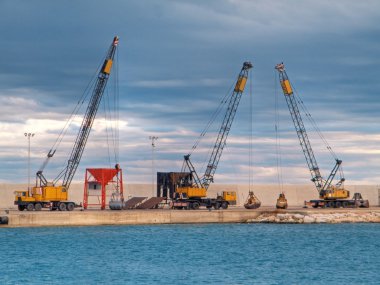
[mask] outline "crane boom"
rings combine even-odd
[[[240,72],[233,92],[228,103],[228,107],[221,126],[216,140],[204,175],[201,180],[203,187],[207,190],[209,186],[213,181],[213,177],[217,168],[219,161],[226,143],[227,138],[239,104],[242,95],[247,81],[248,75],[248,71],[254,66],[249,62],[244,62],[243,66]]]
[[[335,157],[336,163],[334,167],[330,173],[328,179],[324,180],[321,174],[310,143],[300,112],[298,106],[297,101],[293,93],[293,91],[283,63],[276,65],[275,69],[277,69],[279,73],[279,78],[282,89],[295,127],[298,138],[309,168],[312,178],[311,180],[313,181],[321,197],[324,197],[330,193],[332,193],[336,190],[330,186],[333,180],[342,163],[343,162]],[[342,177],[336,186],[340,186],[345,179]]]
[[[100,103],[103,94],[110,74],[117,45],[119,40],[116,35],[109,49],[101,70],[99,72],[97,80],[88,106],[73,148],[69,159],[67,164],[66,169],[64,176],[62,185],[68,189],[70,185],[80,161],[88,138]]]
[[[283,63],[282,63],[275,66],[279,73],[279,77],[282,89],[293,121],[299,141],[309,168],[312,177],[311,181],[312,180],[315,184],[319,193],[322,189],[324,183],[316,160],[305,128],[303,122],[294,94],[292,89]]]
[[[62,186],[68,189],[74,176],[81,159],[84,149],[92,127],[99,105],[107,83],[111,70],[115,53],[119,40],[118,36],[115,36],[105,58],[103,65],[98,74],[93,91],[82,122],[69,159],[63,173],[63,179]],[[41,186],[47,186],[48,182],[43,173],[43,169],[47,162],[47,160],[37,174]],[[55,151],[50,150],[50,151],[47,157],[50,158],[54,155]]]
[[[218,195],[217,199],[206,198],[209,185],[213,182],[213,177],[217,168],[219,161],[226,143],[227,138],[243,92],[248,78],[248,71],[254,66],[249,62],[244,62],[243,66],[239,74],[232,93],[229,98],[228,105],[225,115],[216,140],[204,175],[200,178],[195,168],[190,159],[190,154],[184,156],[184,162],[181,174],[184,173],[184,168],[187,167],[189,171],[187,175],[179,179],[176,190],[176,201],[173,206],[175,208],[188,208],[197,209],[200,205],[205,206],[210,209],[212,206],[216,209],[222,208],[226,209],[229,204],[236,204],[236,192],[232,191],[223,191],[222,196]],[[202,133],[201,138],[205,135],[206,128]],[[223,100],[221,105],[228,101],[227,100]],[[193,147],[194,150],[199,141]],[[212,120],[215,119],[214,113]]]
[[[26,191],[16,191],[14,204],[17,205],[19,210],[22,211],[26,209],[30,211],[34,210],[39,211],[43,208],[50,208],[51,210],[68,211],[73,211],[75,207],[80,207],[74,202],[69,200],[68,190],[81,159],[88,138],[104,91],[111,71],[114,57],[119,40],[116,36],[107,52],[104,62],[98,73],[92,93],[87,108],[68,161],[66,166],[55,181],[50,182],[43,176],[43,171],[48,162],[54,155],[56,151],[54,147],[57,143],[58,139],[49,152],[46,159],[41,167],[36,174],[36,186]],[[63,177],[61,186],[54,184]],[[62,136],[65,132],[62,131],[58,140],[62,140]]]

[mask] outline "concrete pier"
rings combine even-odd
[[[354,192],[361,192],[364,198],[369,200],[371,208],[367,209],[303,209],[304,201],[319,198],[313,185],[284,185],[283,190],[288,200],[289,209],[285,211],[276,211],[274,206],[279,193],[278,185],[255,185],[253,190],[262,203],[262,207],[256,210],[247,210],[242,207],[248,194],[248,185],[233,185],[213,184],[207,194],[212,197],[224,190],[237,191],[238,207],[232,207],[227,210],[199,210],[195,211],[162,209],[152,210],[130,210],[116,211],[106,210],[102,211],[93,209],[84,211],[76,210],[72,212],[62,212],[56,211],[52,212],[45,210],[38,212],[17,211],[17,207],[13,203],[15,190],[27,189],[27,185],[19,184],[0,184],[0,217],[8,216],[8,225],[0,225],[0,227],[30,227],[53,226],[80,226],[115,225],[162,224],[207,223],[278,222],[293,222],[294,218],[287,216],[277,216],[277,214],[301,214],[308,217],[312,213],[324,213],[330,215],[337,213],[357,213],[359,217],[346,217],[345,222],[378,222],[375,213],[380,213],[380,185],[367,185],[345,186],[351,193],[351,197]],[[146,184],[125,184],[125,196],[126,201],[130,197],[152,196],[152,185]],[[70,200],[80,204],[83,200],[83,183],[74,183],[69,192]],[[344,219],[337,216],[332,220],[328,218],[322,219],[313,218],[316,221],[326,220],[331,222]],[[361,219],[363,215],[369,217]],[[306,217],[307,221],[313,220]]]
[[[276,210],[272,207],[265,207],[255,210],[247,210],[243,208],[237,207],[236,208],[225,210],[173,210],[165,209],[143,210],[123,210],[119,211],[105,210],[90,210],[84,211],[76,210],[72,212],[61,212],[44,210],[39,212],[21,212],[14,210],[0,213],[0,216],[7,216],[9,221],[7,225],[0,225],[0,227],[35,227],[58,226],[84,226],[117,225],[172,224],[207,223],[240,223],[253,222],[294,223],[295,218],[300,224],[302,215],[302,224],[306,216],[313,217],[331,217],[331,219],[323,218],[324,222],[330,222],[332,223],[341,221],[346,222],[380,222],[380,208],[354,209],[309,209],[295,208],[287,210]],[[313,222],[318,222],[316,218]]]
[[[104,210],[95,210],[81,211],[77,210],[72,212],[53,212],[49,211],[31,212],[26,212],[10,211],[7,215],[9,219],[8,227],[30,227],[53,226],[84,226],[107,225],[131,225],[154,224],[172,224],[195,223],[227,223],[244,222],[250,219],[258,218],[260,212],[235,210],[215,211],[201,210],[195,211],[156,209],[154,210],[124,210],[120,211]],[[7,226],[3,224],[1,227]]]

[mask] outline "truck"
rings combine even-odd
[[[231,205],[236,205],[236,191],[222,191],[221,195],[218,194],[216,198],[212,198],[192,196],[188,197],[185,193],[176,193],[177,195],[173,201],[171,205],[173,209],[190,209],[197,210],[201,207],[206,207],[208,210],[213,208],[216,210],[223,209],[227,209]]]
[[[115,36],[97,76],[95,84],[84,117],[69,158],[65,168],[61,171],[53,182],[48,181],[44,176],[43,171],[49,161],[54,155],[57,149],[56,147],[62,139],[65,133],[64,129],[50,150],[42,166],[36,174],[36,185],[31,189],[19,191],[15,191],[14,205],[17,205],[19,211],[27,210],[28,211],[39,211],[43,208],[50,208],[51,210],[68,211],[72,211],[77,206],[75,202],[69,200],[68,191],[71,183],[81,159],[88,138],[101,100],[109,77],[111,72],[114,57],[119,40],[118,36]],[[83,101],[82,99],[77,103],[79,104]],[[58,181],[62,182],[58,186]]]

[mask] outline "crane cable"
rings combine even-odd
[[[96,81],[96,75],[99,71],[103,63],[105,58],[103,58],[100,62],[98,66],[86,87],[77,103],[77,104],[66,122],[59,135],[51,148],[51,150],[55,149],[56,150],[59,146],[75,118],[78,114],[80,110],[87,98],[90,93],[89,91],[91,90],[94,85]]]
[[[232,84],[229,89],[223,97],[215,111],[213,113],[210,119],[195,142],[189,154],[191,155],[197,147],[201,141],[208,131],[211,126],[214,122],[215,120],[221,112],[223,108],[226,104],[228,101],[228,97],[234,85]]]
[[[280,189],[280,193],[283,193],[283,185],[282,164],[282,160],[281,141],[279,129],[280,130],[279,108],[278,103],[279,105],[279,99],[280,93],[278,89],[278,82],[276,74],[276,71],[274,71],[274,76],[275,96],[275,126],[276,148],[276,158],[277,172],[277,176],[278,184]]]
[[[208,127],[205,133],[204,132],[204,136],[208,130],[215,121],[218,116],[225,110],[229,101],[229,97],[234,86],[234,84],[232,84],[223,98],[216,111],[214,112],[213,116],[212,121],[210,120],[208,124]],[[200,169],[201,169],[201,173],[203,173],[205,172],[205,168],[208,163],[210,158],[210,154],[213,150],[214,149],[211,145],[208,149],[207,154]],[[227,148],[227,141],[225,141],[224,148]]]
[[[116,59],[116,63],[113,67],[115,76],[114,77],[114,88],[110,95],[108,86],[103,103],[104,105],[104,112],[106,124],[106,138],[107,144],[108,158],[110,169],[112,166],[111,160],[114,160],[114,164],[118,164],[119,160],[119,100],[118,67],[119,69],[118,60],[118,49],[115,55]],[[111,156],[111,154],[111,147],[113,152]],[[110,157],[113,156],[113,159]]]
[[[84,90],[74,109],[71,113],[64,126],[61,130],[58,136],[50,150],[45,160],[39,170],[39,171],[43,171],[47,164],[49,160],[54,154],[59,147],[65,136],[69,128],[72,124],[77,116],[88,96],[90,94],[90,90],[92,89],[96,82],[96,76],[100,69],[106,57],[103,57],[100,61],[97,68],[94,73]],[[62,177],[67,169],[67,165],[66,164],[61,171],[53,180],[54,184],[58,182]]]
[[[77,104],[67,120],[58,137],[54,143],[49,153],[53,152],[53,155],[60,145],[66,135],[69,128],[78,114],[82,107],[86,101],[91,90],[93,90],[97,79],[97,75],[103,64],[105,60],[104,56],[100,61],[94,73],[86,87],[77,103]],[[62,178],[68,166],[67,164],[63,168],[54,179],[53,182],[55,184]],[[47,165],[48,161],[51,156],[48,156],[41,168],[42,171],[46,165]]]
[[[303,101],[301,97],[292,84],[292,86],[297,101],[304,113],[307,118],[311,124],[313,128],[317,133],[334,159],[338,159],[337,155],[336,154],[332,149],[325,137],[320,129],[309,111]]]
[[[338,161],[338,157],[329,144],[327,140],[318,126],[311,114],[307,108],[298,92],[295,87],[291,84],[292,89],[294,90],[293,94],[295,95],[295,98],[300,106],[306,117],[309,121],[316,132],[323,142],[333,158],[337,161]],[[343,168],[341,164],[339,167],[339,174],[341,178],[344,177]]]
[[[253,102],[252,83],[252,72],[248,75],[250,75],[249,95],[250,99],[250,127],[249,146],[249,191],[253,191],[253,144]]]

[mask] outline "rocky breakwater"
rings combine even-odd
[[[273,223],[296,224],[301,224],[324,223],[380,223],[380,212],[351,213],[350,212],[336,213],[274,213],[264,213],[254,219],[247,220],[248,223]]]

